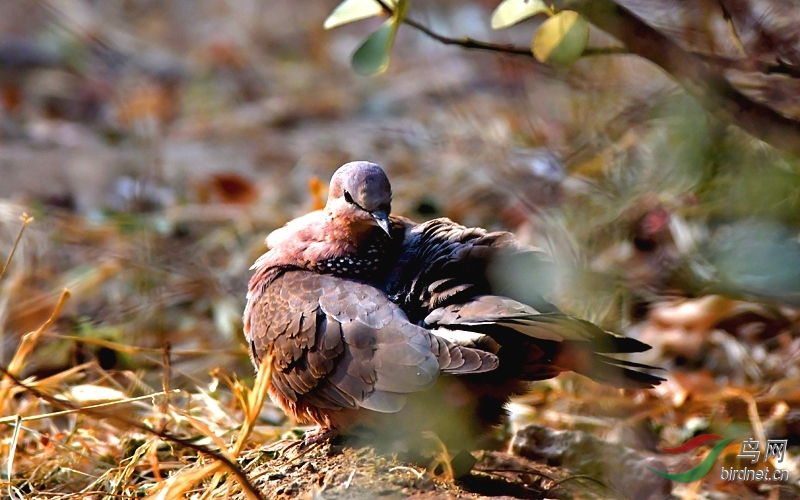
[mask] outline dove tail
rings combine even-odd
[[[643,364],[618,359],[594,352],[581,346],[577,346],[573,343],[564,343],[552,363],[562,369],[573,371],[600,383],[615,387],[627,389],[645,389],[654,387],[665,379],[639,370],[657,370],[658,368]]]

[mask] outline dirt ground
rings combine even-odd
[[[269,452],[253,452],[254,457],[247,456],[245,470],[258,488],[270,499],[304,498],[323,499],[357,499],[380,498],[392,499],[409,498],[429,500],[462,499],[480,500],[493,499],[532,499],[613,498],[616,493],[586,477],[571,477],[562,469],[533,463],[520,457],[500,452],[476,452],[477,462],[473,472],[456,480],[432,476],[426,469],[392,457],[378,456],[370,447],[353,449],[339,446],[325,445],[319,449],[294,459],[280,458],[271,459]]]

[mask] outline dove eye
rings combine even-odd
[[[348,191],[346,190],[344,190],[344,197],[346,201],[347,202],[351,204],[355,204],[355,203],[352,197]]]

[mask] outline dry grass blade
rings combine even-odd
[[[34,218],[29,216],[25,213],[23,213],[20,218],[22,222],[22,225],[19,232],[17,237],[12,247],[12,249],[3,267],[2,271],[0,271],[0,280],[2,280],[5,274],[16,251],[22,236],[27,225],[33,222]]]
[[[26,383],[30,385],[41,389],[47,387],[55,387],[61,384],[68,384],[74,375],[83,373],[88,367],[93,366],[94,362],[87,362],[62,371],[48,377],[39,379],[31,377],[25,380]]]
[[[451,458],[446,446],[436,434],[429,431],[423,433],[424,437],[431,440],[437,446],[437,451],[431,463],[428,468],[429,473],[434,476],[436,476],[436,471],[440,466],[442,470],[441,476],[447,481],[453,481],[455,478],[455,474],[451,462]]]
[[[52,325],[55,320],[59,315],[66,301],[70,295],[69,289],[64,289],[53,311],[47,321],[36,330],[23,336],[19,346],[7,368],[3,370],[7,373],[6,374],[15,378],[20,372],[25,361],[32,350],[37,343],[43,331]],[[4,413],[12,385],[8,380],[4,380],[0,386],[0,413]]]
[[[272,356],[270,352],[262,361],[252,390],[248,392],[232,380],[227,381],[234,391],[235,397],[242,407],[245,417],[239,437],[233,447],[229,450],[228,455],[234,457],[239,455],[254,427],[262,406],[265,400],[271,377]],[[219,487],[215,487],[221,480],[223,471],[217,470],[211,481],[209,487],[203,494],[201,498],[208,498],[219,494],[221,488],[227,488],[228,481]]]
[[[150,438],[143,444],[136,449],[128,460],[126,464],[122,469],[115,479],[116,484],[127,482],[134,472],[138,463],[142,460],[143,457],[150,455],[152,450],[157,448],[158,439]]]
[[[218,468],[214,471],[214,475],[211,480],[207,489],[202,493],[201,500],[212,497],[218,489],[217,486],[220,482],[224,475],[224,471]]]
[[[176,500],[186,498],[186,493],[198,483],[207,477],[217,472],[221,466],[220,462],[215,462],[193,470],[174,475],[168,479],[156,494],[146,497],[147,500]]]
[[[10,446],[7,464],[7,477],[9,478],[13,477],[13,467],[16,450],[19,439],[22,419],[18,416],[14,416],[14,430]],[[9,497],[14,498],[14,493],[10,484],[9,485]]]
[[[740,399],[747,405],[747,411],[748,417],[752,426],[755,437],[760,443],[766,443],[766,433],[763,424],[759,415],[756,401],[752,394],[745,390],[737,388],[730,388],[725,391],[727,394]]]
[[[224,453],[231,461],[235,461],[236,457],[230,453],[224,441],[218,436],[203,422],[187,414],[181,414],[178,418],[184,419],[192,427],[205,436],[211,439],[218,447],[221,453]]]
[[[237,456],[243,448],[246,441],[253,429],[258,416],[265,400],[271,379],[272,359],[273,355],[270,351],[262,360],[255,380],[253,389],[246,399],[247,404],[244,408],[245,414],[245,418],[240,435],[232,451],[233,455]]]
[[[108,348],[123,353],[132,355],[141,354],[161,354],[163,360],[164,348],[153,348],[129,345],[100,338],[83,337],[49,332],[46,332],[41,335],[50,338],[69,341],[89,345]],[[196,349],[194,350],[170,350],[170,356],[188,357],[193,356],[207,356],[211,354],[239,355],[244,351],[241,349],[234,349],[224,350],[216,349],[212,350],[208,349]]]
[[[393,472],[397,470],[400,470],[405,471],[411,473],[415,475],[417,479],[421,479],[425,476],[423,474],[412,467],[404,466],[396,466],[389,469],[389,472]]]
[[[167,394],[161,406],[161,413],[166,414],[170,406],[170,399],[168,395],[170,391],[169,389],[172,372],[171,353],[171,344],[168,342],[164,344],[162,359],[163,357],[162,384],[163,393]]]
[[[157,436],[166,441],[172,442],[201,454],[208,455],[217,461],[215,467],[224,467],[238,479],[246,496],[251,500],[259,500],[263,498],[238,465],[222,454],[195,443],[190,440],[176,436],[168,432],[152,428],[137,421],[118,415],[108,415],[93,409],[83,409],[81,413],[100,419],[108,419],[137,429],[143,432]],[[66,409],[77,410],[76,406],[70,402],[58,399],[35,388],[23,382],[11,373],[7,369],[0,367],[0,372],[14,384],[24,389],[36,397],[56,406]],[[191,477],[196,477],[194,470]],[[181,482],[183,485],[184,478]]]
[[[18,415],[0,418],[0,423],[23,422],[33,421],[76,413],[86,412],[86,411],[116,406],[149,399],[167,394],[163,391],[158,392],[136,397],[128,398],[120,400],[96,404],[82,407],[37,415],[22,417]],[[177,393],[181,390],[175,389],[171,393]]]

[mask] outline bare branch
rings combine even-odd
[[[800,156],[800,122],[785,116],[765,104],[753,100],[731,84],[722,73],[729,68],[765,74],[785,74],[797,78],[797,70],[781,61],[773,64],[748,58],[732,59],[718,56],[697,54],[684,49],[667,37],[612,0],[565,0],[562,6],[577,10],[594,25],[621,41],[626,48],[587,48],[581,56],[620,54],[635,54],[652,62],[666,71],[691,94],[710,112],[725,121],[736,125],[755,137],[777,148],[793,155]],[[533,58],[530,48],[506,44],[497,44],[466,38],[451,38],[435,32],[417,21],[406,17],[404,23],[445,45],[455,45],[465,48],[517,55]],[[383,0],[376,0],[390,16],[394,10]]]
[[[731,84],[724,76],[725,67],[707,63],[700,57],[686,50],[618,4],[611,0],[567,0],[564,5],[577,11],[594,25],[618,39],[632,52],[656,64],[668,73],[690,93],[710,112],[728,123],[733,123],[755,137],[779,149],[796,156],[800,156],[800,122],[787,117],[765,104],[753,100]]]

